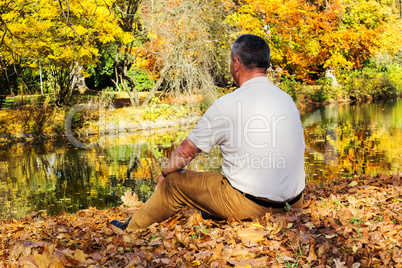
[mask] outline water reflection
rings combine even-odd
[[[128,189],[134,190],[144,202],[154,190],[161,168],[176,145],[188,135],[189,127],[178,130],[156,131],[133,134],[112,135],[99,137],[98,146],[90,149],[82,149],[76,148],[66,141],[52,142],[37,144],[14,144],[0,148],[0,201],[3,205],[0,209],[0,218],[22,217],[33,211],[46,210],[48,214],[57,214],[64,211],[71,212],[92,206],[102,209],[122,204],[119,197]],[[305,131],[306,149],[306,171],[308,180],[319,182],[353,175],[401,172],[402,158],[402,100],[398,99],[364,104],[351,104],[333,105],[302,113],[302,119]],[[220,171],[220,151],[216,148],[209,155],[202,154],[190,164],[190,169]]]
[[[311,113],[307,113],[302,116],[305,134],[306,146],[306,170],[309,180],[319,182],[357,175],[371,175],[379,173],[394,173],[401,172],[402,158],[402,99],[396,99],[369,103],[331,105],[320,108]]]

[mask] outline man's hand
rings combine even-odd
[[[190,139],[186,138],[171,154],[167,164],[166,165],[163,169],[165,175],[178,171],[185,167],[188,163],[198,155],[201,151]]]
[[[155,188],[155,191],[158,187],[162,182],[162,181],[166,179],[167,178],[165,178],[161,175],[157,184]]]
[[[178,171],[185,167],[188,163],[198,155],[201,151],[190,139],[186,138],[172,153],[166,165],[162,170],[166,176],[170,173]],[[166,178],[161,175],[155,189],[162,183],[162,181],[166,179]]]

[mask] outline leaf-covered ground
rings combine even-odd
[[[347,179],[322,185],[308,184],[306,189],[305,206],[301,209],[295,209],[285,214],[267,214],[263,217],[252,221],[221,221],[203,220],[198,212],[187,209],[162,224],[155,224],[145,230],[129,234],[107,223],[113,219],[125,219],[132,210],[122,207],[108,210],[86,209],[73,214],[65,214],[49,217],[34,213],[25,219],[18,220],[10,219],[1,222],[0,264],[5,267],[402,267],[402,180],[399,174]]]

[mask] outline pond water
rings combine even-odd
[[[160,130],[131,134],[110,135],[98,137],[97,146],[85,149],[75,147],[68,141],[48,142],[33,144],[18,143],[0,147],[0,219],[24,217],[32,211],[46,211],[48,215],[75,211],[92,206],[102,209],[121,205],[120,198],[127,189],[133,190],[144,201],[149,198],[156,184],[161,168],[174,148],[188,135],[193,126],[187,126],[179,129]],[[310,111],[301,111],[306,143],[305,163],[307,180],[317,183],[341,178],[382,173],[401,173],[402,159],[402,98],[368,103],[330,105]],[[209,155],[202,154],[190,164],[190,169],[220,171],[220,158],[219,149],[215,148]]]

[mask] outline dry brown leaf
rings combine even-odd
[[[317,260],[317,255],[314,248],[314,245],[311,245],[309,251],[309,255],[306,259],[308,263],[311,263]]]
[[[353,181],[348,184],[349,187],[353,187],[359,184],[355,181]]]
[[[54,257],[56,258],[52,258],[53,254],[53,251],[56,245],[48,244],[44,244],[44,250],[42,254],[36,253],[38,252],[34,252],[34,255],[36,262],[40,268],[47,268],[51,265],[57,265],[59,262],[57,256]]]
[[[309,228],[310,230],[314,228],[316,228],[316,227],[313,223],[309,222],[305,223],[305,226]]]
[[[169,258],[163,258],[159,259],[156,259],[152,260],[154,263],[159,264],[165,264],[165,265],[169,264],[170,260]]]
[[[199,252],[194,255],[197,261],[198,260],[202,260],[209,256],[211,256],[213,253],[213,251],[203,251]]]
[[[128,189],[122,197],[121,196],[121,201],[122,199],[124,205],[130,208],[133,207],[138,207],[142,205],[142,202],[140,201],[138,201],[138,197],[136,193],[132,192],[129,190]]]
[[[74,258],[74,259],[80,262],[85,262],[86,260],[86,256],[84,252],[82,250],[78,249],[76,251],[75,249]]]
[[[31,245],[25,245],[24,243],[20,243],[13,247],[13,248],[11,251],[11,257],[16,260],[18,260],[20,256],[25,257],[29,256],[31,252]]]
[[[337,216],[342,225],[347,225],[353,217],[353,213],[348,209],[343,209],[337,213]]]
[[[346,262],[341,262],[339,258],[335,258],[337,259],[334,259],[335,267],[338,268],[347,268]]]
[[[28,268],[34,268],[39,267],[36,263],[34,256],[30,255],[32,256],[24,257],[20,258],[18,262],[19,267]]]
[[[339,258],[335,258],[337,259],[334,259],[335,267],[338,268],[347,268],[348,266],[347,267],[346,262],[341,262]],[[360,263],[353,263],[351,267],[352,268],[358,268],[360,267]]]
[[[235,267],[240,268],[248,268],[257,267],[261,267],[262,264],[259,265],[251,260],[242,260],[238,261],[231,259],[227,259],[226,261]]]
[[[270,236],[271,236],[275,235],[281,231],[284,225],[283,221],[278,221],[280,222],[274,222],[273,225],[268,225],[267,227],[267,231],[272,231],[270,232]]]
[[[0,245],[0,263],[12,263],[21,267],[100,267],[131,267],[140,265],[161,267],[193,266],[218,267],[249,265],[253,267],[281,267],[298,264],[303,267],[327,267],[359,267],[399,267],[402,261],[402,212],[399,199],[402,194],[402,189],[397,189],[402,182],[400,177],[380,176],[373,178],[359,179],[358,195],[352,196],[348,193],[350,180],[326,183],[323,187],[312,184],[306,184],[306,201],[304,209],[291,211],[285,214],[267,214],[263,217],[252,221],[238,221],[234,219],[222,222],[206,221],[202,220],[199,214],[190,209],[184,209],[169,220],[160,224],[155,224],[139,232],[126,233],[109,224],[110,220],[127,218],[129,209],[121,207],[101,211],[91,208],[72,214],[64,214],[57,216],[34,215],[20,220],[11,219],[0,221],[2,239]],[[350,222],[354,215],[359,215],[361,220]],[[303,253],[301,258],[297,256],[299,252]],[[338,183],[338,192],[334,189]],[[48,242],[31,242],[40,240]],[[256,260],[257,256],[265,256]],[[344,203],[347,199],[349,206]]]
[[[257,243],[265,240],[265,236],[269,234],[269,232],[267,231],[260,230],[256,230],[253,228],[244,228],[246,229],[241,229],[237,231],[237,233],[239,237],[242,241],[244,243],[254,242]]]

